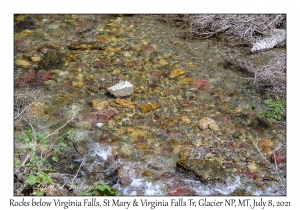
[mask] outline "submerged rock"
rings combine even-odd
[[[158,104],[154,103],[148,103],[141,106],[142,113],[143,112],[144,113],[152,111],[158,108],[159,107]]]
[[[79,117],[78,117],[80,121],[86,121],[92,124],[92,125],[96,125],[98,123],[102,123],[110,121],[108,120],[110,119],[117,114],[118,114],[118,110],[112,107],[108,108],[108,109],[95,112],[91,112],[84,114],[79,115]]]
[[[47,70],[54,69],[59,69],[64,63],[64,54],[57,50],[48,50],[44,57],[39,63],[38,65],[39,69]]]
[[[179,69],[176,69],[172,70],[170,74],[170,78],[175,78],[180,76],[186,73],[185,72],[183,69],[177,68]]]
[[[198,178],[199,176],[200,181],[204,183],[207,183],[211,181],[219,181],[219,182],[225,179],[226,174],[225,170],[221,165],[216,162],[209,160],[203,160],[194,159],[190,160],[181,160],[177,161],[177,167],[181,167],[187,171],[194,173]]]
[[[15,81],[15,85],[19,85],[30,84],[36,83],[37,79],[37,70],[33,69],[31,69],[29,70],[22,75],[21,77],[16,80]]]
[[[207,117],[205,117],[201,119],[198,124],[201,129],[206,129],[208,128],[212,130],[220,130],[217,123],[212,119]]]
[[[286,161],[286,155],[282,152],[274,152],[272,158],[272,162],[273,162],[277,164],[285,163]]]
[[[114,100],[116,108],[117,107],[134,107],[136,103],[129,100],[117,98],[117,99]]]
[[[92,106],[97,109],[100,110],[101,110],[105,108],[109,105],[109,101],[101,100],[91,100]]]
[[[116,97],[123,97],[131,95],[133,92],[133,86],[130,82],[126,81],[122,81],[122,82],[116,84],[112,86],[107,89],[110,93]]]
[[[15,65],[19,67],[26,68],[30,68],[31,67],[31,63],[28,61],[24,59],[19,59],[15,60]]]
[[[99,42],[74,42],[76,43],[71,43],[69,47],[70,50],[103,50],[105,46],[103,43]]]
[[[21,20],[23,21],[19,21],[15,24],[15,28],[14,28],[16,33],[18,33],[26,29],[33,29],[35,25],[33,21],[29,20]]]
[[[170,189],[168,189],[167,197],[168,196],[190,196],[197,195],[196,191],[193,188],[183,184],[178,184],[176,185]]]

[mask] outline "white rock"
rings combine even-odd
[[[68,74],[68,72],[66,71],[63,71],[59,72],[60,77],[61,76],[64,76]]]
[[[102,123],[96,123],[96,127],[100,128],[105,124]]]
[[[119,83],[108,88],[107,90],[112,94],[117,97],[123,97],[131,95],[133,92],[133,86],[130,82],[126,81],[123,81]]]

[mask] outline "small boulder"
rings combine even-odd
[[[15,85],[30,84],[36,83],[37,81],[37,74],[38,74],[37,70],[33,69],[31,69],[26,72],[19,78],[15,80]]]
[[[198,125],[200,128],[201,129],[206,129],[208,128],[212,130],[220,130],[217,123],[212,119],[207,117],[202,118],[199,122]]]
[[[48,50],[47,52],[42,59],[42,60],[39,61],[38,65],[39,69],[48,70],[55,69],[59,69],[63,66],[64,62],[64,54],[58,50],[52,49],[54,50],[50,49],[52,50]]]
[[[84,114],[80,114],[78,118],[81,121],[85,121],[90,123],[93,125],[97,125],[97,123],[105,123],[109,121],[112,117],[118,114],[118,110],[112,107],[108,107],[110,108],[104,110],[93,112],[86,113]]]
[[[224,181],[227,175],[224,168],[219,164],[216,162],[209,160],[190,159],[192,160],[181,160],[177,161],[177,167],[183,168],[185,170],[191,172],[197,176],[200,180],[201,182],[206,183],[213,181],[217,181],[221,182]]]
[[[121,81],[123,82],[120,82],[112,86],[107,89],[110,93],[116,97],[125,97],[131,95],[133,92],[133,86],[130,82],[126,81]]]

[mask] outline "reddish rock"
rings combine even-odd
[[[85,121],[89,122],[94,125],[97,123],[101,122],[102,123],[108,122],[111,118],[117,114],[118,114],[118,110],[115,108],[111,107],[107,109],[95,112],[92,112],[84,114],[79,115],[79,120],[81,121]]]
[[[113,61],[115,61],[115,63],[119,63],[123,61],[122,60],[121,58],[117,58]]]
[[[38,72],[37,77],[39,80],[43,80],[44,81],[48,80],[52,78],[51,74],[47,72]]]
[[[234,168],[234,164],[231,162],[230,162],[226,161],[228,162],[223,162],[222,165],[226,168]]]
[[[171,138],[179,137],[180,135],[180,133],[178,132],[170,132],[169,135],[170,139]]]
[[[179,185],[177,185],[170,189],[168,193],[167,192],[167,196],[191,196],[196,195],[196,194],[195,190],[192,189],[187,186]]]
[[[175,174],[171,172],[166,172],[162,174],[161,177],[167,178],[170,179],[175,177]]]
[[[127,67],[131,67],[135,65],[131,62],[125,62],[123,65],[123,66]]]
[[[48,49],[46,46],[42,46],[38,48],[37,51],[38,51],[44,54],[47,53]]]
[[[15,85],[30,84],[36,83],[37,81],[37,70],[31,69],[30,69],[19,78],[15,81]]]
[[[286,155],[281,152],[274,152],[274,153],[272,157],[272,161],[275,163],[276,162],[278,164],[287,162],[286,161]]]
[[[156,49],[154,46],[150,45],[146,45],[142,51],[143,56],[144,55],[149,54],[155,51]]]
[[[119,183],[122,185],[125,185],[130,184],[131,180],[129,176],[128,177],[128,172],[127,174],[125,173],[124,172],[122,169],[119,169],[118,172]]]
[[[86,67],[86,64],[84,63],[78,63],[77,66],[79,68]]]
[[[90,21],[86,21],[86,20],[84,21],[80,21],[76,27],[75,30],[75,32],[80,32],[78,33],[84,32],[92,28],[93,24],[94,23]]]
[[[166,147],[162,149],[162,152],[169,153],[173,152],[173,149],[172,148],[168,148]]]
[[[114,77],[113,80],[114,83],[119,83],[121,80],[121,78],[119,77]]]
[[[16,49],[20,52],[25,53],[23,52],[27,52],[31,49],[29,48],[31,41],[29,40],[22,40],[18,41],[15,43]]]
[[[70,94],[68,93],[72,93],[72,86],[70,82],[65,82],[62,87],[63,87],[64,92]]]
[[[222,118],[221,116],[221,121],[224,123],[228,124],[232,124],[233,122],[233,117],[229,114],[225,114]]]
[[[239,145],[238,148],[248,148],[252,146],[246,143],[243,143]]]
[[[169,58],[173,56],[173,54],[171,53],[164,53],[163,56],[163,58]]]
[[[153,76],[157,77],[160,73],[157,71],[152,71],[147,74],[150,74],[152,76]]]
[[[258,172],[252,172],[248,170],[249,171],[245,171],[240,174],[242,174],[251,179],[254,179],[258,177]]]
[[[111,63],[109,62],[99,62],[93,67],[98,68],[102,68],[111,66]]]
[[[205,88],[209,88],[210,84],[207,80],[208,79],[202,78],[199,79],[194,82],[194,87],[198,89],[199,90],[203,90]]]

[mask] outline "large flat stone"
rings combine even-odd
[[[219,164],[216,162],[209,160],[204,160],[192,159],[190,160],[181,160],[177,161],[177,167],[180,167],[187,171],[194,173],[199,178],[201,182],[206,183],[213,181],[216,182],[222,182],[226,177],[225,169]]]
[[[116,84],[112,86],[107,89],[110,93],[116,97],[123,97],[131,95],[133,92],[133,86],[130,82],[126,81],[122,81],[122,82]]]

